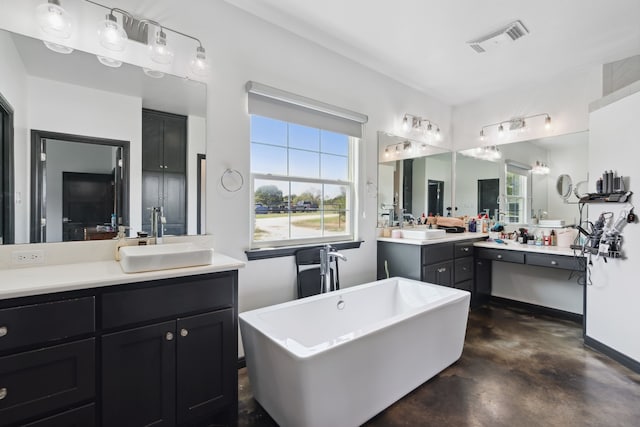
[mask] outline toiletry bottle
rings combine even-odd
[[[603,189],[603,179],[601,176],[596,182],[596,191],[598,194],[602,194],[604,192]]]
[[[557,244],[557,237],[555,231],[556,230],[551,230],[550,237],[550,245],[552,246],[556,246]]]
[[[116,222],[117,222],[116,214],[114,213],[112,213],[111,216],[111,228],[114,232],[117,228],[117,226]]]
[[[468,228],[469,232],[476,232],[476,220],[473,218],[471,218],[468,223]]]

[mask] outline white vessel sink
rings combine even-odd
[[[134,246],[124,246],[120,248],[120,263],[122,270],[126,273],[133,273],[158,270],[198,266],[211,264],[213,260],[213,249],[200,247],[192,243],[171,243],[169,244]]]
[[[442,238],[446,237],[446,231],[443,229],[416,229],[412,230],[406,229],[402,229],[402,236],[405,238],[412,239],[425,240]]]

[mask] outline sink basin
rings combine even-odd
[[[403,229],[402,232],[402,236],[405,238],[412,239],[425,240],[442,238],[446,237],[446,231],[443,229],[417,229],[413,230]]]
[[[198,266],[211,264],[213,259],[213,248],[204,248],[191,243],[172,243],[170,244],[135,246],[125,246],[120,248],[120,263],[121,267],[125,273],[133,273],[158,270]]]

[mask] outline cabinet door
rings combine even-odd
[[[104,426],[141,426],[145,425],[164,426],[175,426],[175,363],[176,359],[175,348],[175,321],[171,321],[105,335],[102,338],[102,418]]]
[[[143,111],[142,116],[142,169],[146,171],[152,171],[161,172],[164,170],[163,155],[163,141],[164,125],[162,117],[151,112]]]
[[[478,304],[489,298],[491,294],[492,266],[492,261],[488,259],[477,259],[475,261],[475,270],[474,272],[475,282],[473,298]]]
[[[187,149],[186,138],[186,117],[182,116],[166,115],[164,118],[164,130],[163,139],[164,145],[163,149],[164,167],[164,172],[177,173],[185,174],[186,170],[186,153]]]
[[[192,422],[214,414],[235,399],[234,391],[237,386],[237,369],[235,365],[237,357],[237,344],[234,333],[234,312],[232,308],[177,320],[178,339],[177,344],[178,363],[177,368],[177,416],[179,425]]]
[[[174,235],[181,235],[186,234],[186,189],[185,174],[166,172],[164,173],[163,198],[164,215],[166,219],[164,226],[165,234]]]
[[[95,404],[90,404],[58,414],[24,425],[23,427],[91,427],[95,426]]]
[[[440,285],[445,286],[453,286],[453,263],[450,261],[442,263],[435,264],[424,267],[424,277],[423,281]]]

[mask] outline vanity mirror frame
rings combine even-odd
[[[0,165],[2,172],[0,175],[0,208],[2,215],[2,221],[0,221],[0,244],[10,244],[14,243],[15,237],[15,213],[14,170],[14,113],[13,109],[7,100],[0,93],[0,120],[2,120],[2,133],[0,136],[0,148],[2,161]]]

